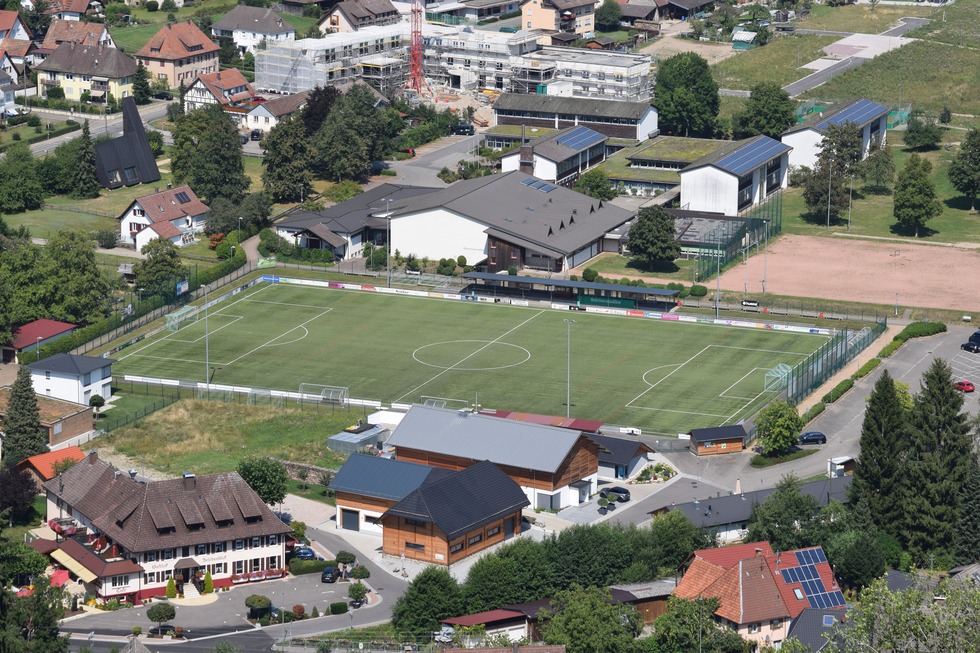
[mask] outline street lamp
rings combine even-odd
[[[564,319],[567,329],[567,367],[566,402],[566,418],[570,418],[570,390],[571,386],[570,363],[570,340],[571,326],[577,322],[571,319]]]
[[[240,215],[238,218],[238,239],[240,245],[241,240],[242,222],[243,219]]]
[[[39,361],[40,359],[40,345],[41,341],[43,338],[39,336],[36,340],[36,353],[37,359],[35,360]]]
[[[391,234],[390,230],[391,226],[391,218],[390,207],[391,199],[386,197],[386,222],[387,230],[385,250],[386,255],[387,287],[391,288],[391,271],[390,267],[391,255]]]
[[[210,385],[209,346],[208,311],[208,294],[210,289],[209,285],[205,285],[204,289],[205,293],[205,302],[204,306],[205,314],[205,359],[206,366],[205,375],[206,391],[207,399],[210,400]]]

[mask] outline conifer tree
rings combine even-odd
[[[893,380],[886,369],[876,382],[868,401],[861,432],[860,449],[851,490],[851,506],[865,501],[874,524],[890,533],[894,533],[897,513],[899,475],[903,474],[900,452],[907,451],[907,435],[905,431],[905,415],[900,404]]]
[[[921,564],[929,562],[930,556],[952,553],[954,547],[960,490],[965,483],[972,461],[972,445],[966,415],[960,412],[964,402],[963,394],[953,388],[952,369],[945,360],[936,358],[923,376],[921,390],[916,396],[909,418],[909,444],[902,477],[902,492],[897,502],[900,512],[899,526],[894,533],[914,560]]]
[[[149,74],[142,62],[139,62],[137,70],[133,77],[133,96],[136,103],[142,105],[149,103],[151,90],[149,80]]]
[[[980,561],[980,502],[980,465],[975,459],[970,466],[966,480],[960,490],[958,498],[958,511],[955,535],[956,539],[955,558],[956,563],[962,565]]]
[[[48,451],[45,434],[41,427],[37,398],[32,384],[30,370],[26,365],[20,365],[16,379],[11,389],[8,407],[4,425],[3,458],[7,465],[13,465],[29,457]]]
[[[71,197],[75,199],[85,199],[98,197],[100,189],[96,173],[96,156],[94,144],[91,137],[88,120],[86,120],[83,125],[78,151],[78,158],[71,170],[72,182],[71,189]]]

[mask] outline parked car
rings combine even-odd
[[[973,383],[965,380],[961,380],[954,383],[954,389],[967,393],[975,391],[975,387]]]
[[[171,101],[174,97],[172,93],[168,91],[162,91],[153,94],[153,97],[160,100]]]
[[[971,335],[969,339],[969,342],[978,343],[980,343],[980,330],[978,330]]]
[[[251,131],[250,137],[252,141],[260,141],[263,136],[263,131],[256,129]]]
[[[244,135],[240,135],[240,142],[243,146],[249,142],[249,138],[248,137]]]
[[[309,547],[296,547],[294,553],[296,558],[302,560],[315,560],[316,556],[315,552]]]
[[[806,432],[799,436],[799,445],[810,444],[826,444],[826,437],[822,432],[814,431]]]
[[[973,353],[980,353],[980,343],[971,341],[961,345],[961,349]]]
[[[475,135],[475,129],[472,124],[460,124],[453,128],[453,134],[458,135]]]
[[[340,576],[339,570],[335,567],[331,566],[326,566],[323,570],[321,574],[321,582],[326,583],[335,583]]]
[[[352,599],[350,602],[350,607],[354,609],[360,608],[364,604],[364,600],[362,599]]]
[[[620,486],[612,486],[614,487],[604,488],[600,491],[600,497],[609,499],[611,501],[626,502],[630,501],[631,497],[629,490]]]

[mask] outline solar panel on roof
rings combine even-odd
[[[183,204],[188,203],[191,201],[189,197],[186,192],[182,191],[175,194],[175,198],[177,199],[179,203]]]
[[[566,147],[578,150],[589,147],[596,143],[600,142],[606,137],[586,127],[576,127],[568,133],[558,137],[555,142]]]
[[[521,183],[526,186],[529,186],[537,181],[536,179],[529,177],[530,178],[525,178]]]
[[[795,552],[795,556],[797,559],[799,565],[809,564],[809,560],[808,560],[806,555],[807,551],[803,550]]]
[[[760,138],[720,158],[714,165],[735,174],[741,176],[755,169],[783,152],[787,147],[780,142],[770,138]]]
[[[829,592],[829,594],[831,601],[831,605],[834,607],[844,606],[846,603],[842,593],[839,591]]]
[[[558,187],[551,184],[545,184],[540,188],[538,189],[542,191],[543,192],[550,192],[556,189]]]
[[[882,112],[887,112],[886,108],[868,100],[859,100],[849,107],[832,116],[825,119],[816,124],[815,129],[822,130],[831,125],[840,125],[850,122],[859,125],[863,125],[871,120],[876,116],[880,116]]]
[[[823,563],[827,562],[827,559],[822,549],[823,548],[813,550],[813,553],[816,558],[816,562]]]
[[[827,606],[826,599],[824,594],[817,594],[812,597],[813,598],[813,602],[818,609],[825,609]]]

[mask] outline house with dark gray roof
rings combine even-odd
[[[202,589],[197,577],[210,572],[216,588],[282,576],[285,572],[285,541],[292,528],[283,523],[236,472],[200,476],[185,471],[182,478],[144,482],[136,479],[136,469],[124,474],[92,452],[83,460],[44,484],[48,523],[54,528],[86,534],[98,551],[112,550],[115,556],[140,566],[142,572],[101,588],[100,596],[122,596],[131,601],[165,594],[169,578],[178,577],[179,588],[187,598]]]
[[[492,461],[520,485],[534,508],[558,509],[583,503],[597,491],[599,445],[589,436],[579,431],[421,405],[413,405],[387,442],[388,446],[394,448],[396,459],[451,469],[464,469],[484,460]]]
[[[334,492],[336,507],[336,528],[369,533],[382,533],[381,516],[389,509],[425,483],[451,475],[450,470],[388,458],[363,454],[353,454],[346,460],[330,483],[330,489]]]
[[[605,158],[607,137],[585,126],[567,128],[555,134],[542,136],[523,144],[514,151],[501,157],[501,168],[503,172],[518,171],[531,175],[542,180],[566,186],[570,185],[585,171],[601,163]]]
[[[846,650],[843,639],[836,636],[837,629],[849,627],[851,623],[840,610],[806,608],[791,622],[786,638],[795,638],[812,653],[818,653],[825,650],[831,642],[835,642],[838,650]]]
[[[788,171],[790,146],[763,135],[734,142],[716,149],[680,171],[680,205],[686,209],[734,216],[754,205],[759,204],[788,185]]]
[[[521,532],[521,510],[531,504],[522,489],[511,477],[492,462],[483,460],[447,476],[422,484],[385,512],[381,519],[384,529],[382,551],[389,555],[398,555],[435,564],[447,565],[511,538]]]
[[[391,25],[403,21],[401,16],[390,0],[343,0],[335,5],[331,10],[322,17],[318,24],[320,31],[325,34],[340,32],[352,32],[364,27]]]
[[[689,434],[692,453],[699,455],[707,455],[731,453],[743,451],[747,437],[744,427],[740,424],[696,429],[692,430]]]
[[[112,396],[111,364],[117,361],[107,358],[60,353],[28,365],[34,389],[37,394],[88,406],[92,397],[99,394],[106,401]]]
[[[123,134],[113,139],[96,143],[96,175],[100,185],[104,188],[111,189],[159,181],[161,177],[155,158],[134,99],[130,97],[122,99]]]
[[[212,25],[212,34],[216,39],[231,38],[241,56],[250,51],[254,54],[260,45],[285,41],[295,40],[295,29],[291,23],[285,21],[269,7],[254,7],[240,4],[235,6],[217,22]]]
[[[58,87],[63,88],[65,99],[71,102],[81,101],[86,93],[92,103],[106,103],[109,94],[118,99],[130,97],[133,91],[132,82],[138,66],[136,61],[114,47],[102,44],[84,44],[64,41],[56,50],[37,66],[37,93],[46,98],[48,89]]]
[[[781,141],[792,148],[789,157],[789,165],[814,167],[820,153],[824,137],[829,127],[848,124],[860,131],[862,144],[862,158],[866,157],[874,148],[883,145],[886,141],[888,108],[882,105],[863,98],[838,105],[826,110],[811,115],[804,121],[792,127],[781,135]]]
[[[493,106],[494,126],[507,125],[561,129],[577,126],[584,126],[612,138],[622,138],[642,141],[655,135],[658,131],[658,110],[648,102],[532,94],[504,93],[498,97]]]
[[[635,438],[623,438],[597,434],[590,436],[600,445],[598,476],[607,479],[624,480],[633,478],[645,468],[650,460],[650,454],[655,453],[652,448]]]

